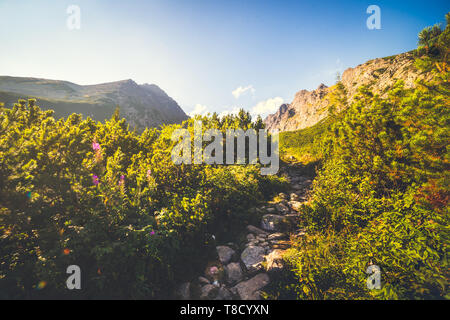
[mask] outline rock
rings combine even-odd
[[[256,237],[252,234],[248,234],[246,237],[248,241],[254,240],[255,238]]]
[[[269,213],[276,213],[277,209],[274,207],[268,207],[267,209],[266,207],[266,212]]]
[[[299,195],[298,195],[295,193],[291,193],[290,196],[290,200],[293,201],[298,201],[299,199]]]
[[[290,210],[287,206],[282,203],[278,203],[276,206],[277,210],[277,212],[283,215],[287,214],[291,211]]]
[[[257,246],[249,246],[243,251],[241,255],[241,259],[245,266],[247,270],[251,273],[253,272],[261,269],[261,264],[264,260],[265,249],[263,247]]]
[[[234,254],[235,256],[235,251],[229,247],[225,246],[217,246],[216,248],[219,259],[220,260],[222,264],[226,264],[230,262],[233,256]]]
[[[243,276],[243,273],[239,263],[235,262],[236,263],[231,263],[226,266],[225,269],[225,270],[227,281],[229,284],[233,284],[238,282],[242,280]]]
[[[284,193],[279,193],[278,196],[278,198],[286,200],[287,199],[287,195]]]
[[[263,247],[267,247],[269,245],[268,242],[261,242],[259,245]]]
[[[270,281],[268,274],[264,273],[261,273],[246,281],[240,282],[234,287],[238,294],[240,299],[245,300],[257,300],[261,299],[260,294],[260,290],[264,288]]]
[[[219,290],[218,290],[219,288],[211,284],[208,284],[200,288],[200,299],[203,300],[213,299],[215,297]]]
[[[290,246],[290,242],[288,241],[276,240],[272,242],[272,247],[275,249],[288,249]]]
[[[281,250],[278,249],[274,250],[269,254],[265,257],[267,262],[266,267],[266,271],[268,272],[272,272],[281,271],[284,267],[284,262],[282,256],[285,252],[285,250]]]
[[[283,228],[282,224],[283,226],[284,217],[280,215],[279,215],[268,214],[264,215],[261,222],[261,226],[264,230],[273,231],[279,231]]]
[[[232,295],[230,291],[224,286],[221,286],[218,291],[216,298],[213,300],[232,300]]]
[[[181,300],[188,300],[192,297],[191,296],[190,292],[191,286],[190,282],[186,282],[184,283],[183,283],[179,286],[177,291],[176,292],[177,297]]]
[[[259,242],[260,241],[254,240],[249,242],[245,245],[248,246],[257,246]]]
[[[289,204],[291,208],[295,211],[299,212],[301,209],[303,204],[301,202],[297,201],[290,201]]]
[[[210,281],[206,278],[201,276],[199,277],[198,278],[198,282],[201,284],[210,284]]]
[[[268,233],[252,225],[248,225],[247,228],[248,231],[254,234],[259,235],[267,235]]]
[[[277,232],[279,233],[274,233],[270,234],[267,238],[267,240],[271,241],[275,240],[286,239],[288,238],[287,234],[283,233],[281,233]]]

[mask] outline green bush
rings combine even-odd
[[[159,130],[147,129],[140,134],[129,130],[125,121],[117,113],[108,121],[101,123],[73,114],[66,119],[54,120],[51,111],[41,111],[32,99],[27,103],[23,99],[11,109],[0,108],[0,298],[171,298],[176,284],[199,270],[212,249],[211,235],[221,230],[231,230],[231,224],[245,218],[248,208],[263,199],[264,194],[273,192],[282,181],[276,178],[260,176],[258,166],[240,166],[174,165],[171,159],[171,150],[175,143],[170,139],[172,131],[183,126],[192,130],[193,120],[189,120],[181,125],[166,126]],[[82,290],[69,291],[66,287],[66,268],[72,264],[79,265],[82,273]],[[256,126],[244,112],[240,117],[231,116],[222,120],[227,124],[217,123],[213,118],[203,117],[205,124],[223,129],[228,126],[243,123],[251,127]]]

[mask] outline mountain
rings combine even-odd
[[[156,85],[152,84],[139,85],[132,80],[128,80],[92,85],[80,85],[66,81],[18,77],[0,76],[0,101],[4,102],[6,106],[10,106],[20,98],[36,98],[40,107],[44,109],[54,109],[56,117],[65,117],[73,113],[79,113],[100,121],[110,118],[118,105],[121,115],[127,119],[131,126],[140,128],[151,127],[156,127],[163,124],[178,123],[188,118],[178,104]]]
[[[415,81],[419,78],[429,79],[430,74],[422,74],[414,65],[415,58],[413,52],[408,52],[393,56],[371,60],[354,68],[350,68],[345,70],[340,81],[346,91],[346,97],[350,102],[360,86],[367,85],[373,92],[384,96],[387,92],[397,80],[403,80],[406,88],[414,87]],[[269,131],[273,131],[277,129],[280,131],[291,131],[306,128],[311,126],[323,119],[328,115],[328,107],[330,103],[329,94],[336,86],[327,87],[322,83],[317,89],[312,91],[304,90],[297,92],[292,103],[281,105],[275,114],[268,115],[264,121],[266,126]]]

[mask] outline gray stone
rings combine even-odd
[[[281,250],[277,249],[272,251],[265,257],[267,262],[266,265],[266,271],[268,272],[272,272],[281,271],[284,267],[284,261],[282,257],[285,252],[285,250]]]
[[[264,215],[261,222],[261,226],[264,230],[273,231],[279,231],[282,229],[282,225],[284,217],[279,215],[267,214],[265,215]]]
[[[268,236],[267,239],[267,240],[271,241],[275,240],[286,239],[288,238],[287,234],[283,233],[282,233],[276,232],[278,233],[273,233]]]
[[[211,284],[208,284],[202,287],[201,286],[200,299],[202,300],[206,300],[213,299],[216,295],[218,292],[218,290],[219,288]]]
[[[199,279],[198,280],[200,284],[210,284],[210,281],[206,278],[201,276],[197,278]]]
[[[190,282],[187,282],[183,283],[179,286],[177,291],[176,293],[177,297],[181,300],[189,300],[190,298],[190,290],[191,286]]]
[[[297,201],[290,201],[289,204],[291,208],[295,211],[299,212],[301,209],[303,204],[301,202]]]
[[[269,276],[265,273],[261,273],[248,280],[239,283],[234,287],[238,294],[240,299],[245,300],[257,300],[261,299],[260,290],[264,288],[270,281]]]
[[[255,238],[256,237],[252,234],[248,234],[246,237],[248,241],[254,240]]]
[[[220,260],[222,264],[226,264],[231,261],[232,258],[235,253],[235,251],[229,247],[225,246],[217,246],[216,249]]]
[[[267,235],[268,233],[252,225],[248,225],[247,228],[248,231],[254,234],[259,235]]]
[[[216,298],[213,300],[232,300],[232,295],[230,291],[224,286],[221,286],[218,291]]]
[[[257,246],[249,246],[243,251],[241,255],[241,259],[245,266],[247,270],[247,271],[252,272],[259,270],[262,268],[261,264],[264,260],[265,249],[263,247]]]
[[[242,280],[243,276],[243,273],[239,263],[235,262],[237,263],[232,263],[228,264],[225,268],[226,278],[227,276],[227,281],[229,284],[233,284],[238,282]]]

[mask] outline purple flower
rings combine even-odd
[[[126,176],[122,175],[121,174],[119,182],[119,186],[124,186],[125,182],[125,177]]]
[[[213,274],[217,274],[219,270],[218,269],[216,266],[214,266],[210,268],[210,273]]]
[[[150,235],[155,235],[155,231],[153,229],[150,233]]]
[[[92,147],[94,151],[99,151],[101,148],[99,144],[100,143],[98,143],[94,141],[92,144]]]
[[[93,184],[97,186],[99,183],[99,179],[97,175],[93,175],[92,180],[93,178]]]

